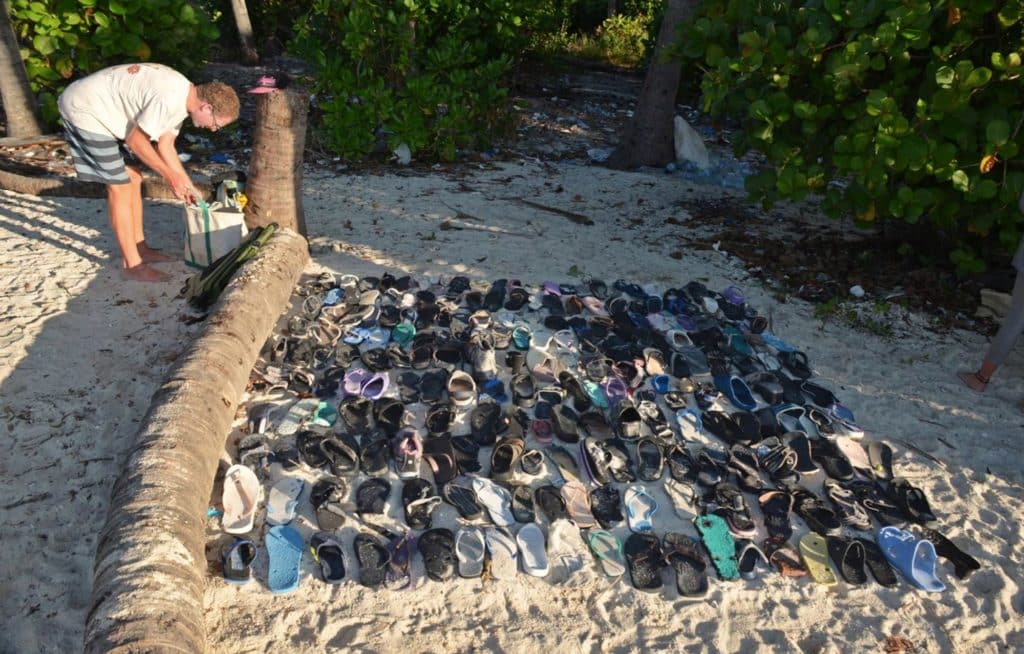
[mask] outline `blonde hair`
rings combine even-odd
[[[235,121],[239,117],[240,105],[238,97],[233,88],[219,81],[209,82],[195,86],[197,96],[202,102],[209,103],[213,108],[216,115],[225,119],[225,123]]]

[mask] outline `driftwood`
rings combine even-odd
[[[566,218],[578,224],[589,226],[593,225],[594,221],[585,215],[550,206],[545,205],[520,198],[505,198],[508,200],[513,201],[526,206],[558,215]]]
[[[203,613],[203,593],[206,582],[205,533],[206,513],[220,454],[258,353],[288,301],[293,286],[308,258],[306,241],[293,231],[283,230],[274,235],[254,260],[244,265],[208,318],[203,332],[182,355],[155,394],[112,493],[109,511],[98,540],[91,603],[85,630],[84,652],[203,652],[207,651]]]

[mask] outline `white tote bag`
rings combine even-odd
[[[244,220],[244,212],[236,207],[226,207],[219,202],[209,204],[200,200],[196,205],[185,205],[185,237],[184,256],[186,264],[199,268],[205,268],[218,259],[239,245],[248,233]]]

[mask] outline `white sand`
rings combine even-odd
[[[627,174],[586,166],[525,163],[404,175],[306,176],[304,200],[315,262],[310,268],[362,274],[403,271],[420,276],[464,274],[471,278],[573,281],[575,272],[670,287],[697,279],[716,289],[738,283],[761,313],[772,312],[776,333],[807,352],[821,382],[833,388],[872,436],[889,440],[897,452],[896,471],[924,489],[941,521],[936,526],[983,563],[983,568],[963,583],[943,564],[939,572],[949,589],[939,596],[915,592],[908,585],[823,588],[771,574],[752,582],[714,582],[707,602],[683,602],[667,584],[661,596],[638,593],[624,580],[612,587],[589,560],[573,526],[557,522],[552,539],[556,551],[583,556],[583,568],[570,575],[558,565],[546,581],[520,575],[513,581],[460,580],[443,585],[421,579],[411,591],[367,591],[352,579],[335,588],[320,583],[308,559],[298,592],[273,597],[261,583],[232,587],[211,574],[207,591],[209,639],[217,651],[539,651],[553,646],[571,651],[881,651],[885,636],[899,635],[925,651],[976,652],[1017,651],[1024,648],[1021,525],[1014,515],[1024,495],[1019,455],[1024,419],[1015,404],[1024,396],[1024,346],[1019,346],[984,397],[968,393],[952,373],[977,363],[986,339],[963,332],[943,335],[917,330],[892,342],[813,318],[813,307],[796,299],[780,305],[749,278],[738,261],[719,252],[687,250],[667,218],[685,219],[687,198],[722,194],[718,188],[697,188],[662,174]],[[115,250],[101,200],[42,199],[3,193],[0,208],[0,255],[5,309],[0,327],[0,405],[10,451],[0,461],[4,548],[0,560],[0,652],[67,652],[79,648],[88,601],[95,536],[106,510],[109,490],[153,389],[191,334],[178,320],[182,303],[172,299],[188,272],[174,264],[175,281],[159,287],[121,282],[111,256]],[[180,208],[147,204],[148,239],[176,251]],[[662,495],[656,530],[693,531]],[[583,214],[596,221],[591,227],[515,202],[519,198]],[[308,510],[296,525],[306,535],[316,526]],[[905,440],[940,460],[941,465],[901,445]],[[351,520],[341,532],[347,539],[357,528]],[[217,541],[216,521],[211,521],[210,541]],[[462,230],[441,230],[443,221]],[[682,248],[681,261],[667,256]]]

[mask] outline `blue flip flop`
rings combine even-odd
[[[279,525],[271,528],[266,535],[265,544],[269,559],[267,583],[269,590],[276,594],[288,593],[296,590],[299,584],[299,570],[304,546],[303,539],[297,530],[285,525]]]
[[[747,411],[751,411],[755,409],[757,405],[757,401],[754,397],[750,388],[742,378],[734,375],[723,375],[719,376],[713,376],[713,381],[715,385],[730,401],[733,405],[742,410]]]
[[[627,511],[628,523],[630,530],[636,533],[653,532],[652,519],[658,509],[657,501],[649,494],[644,486],[638,485],[632,485],[627,488],[624,495],[624,504]]]
[[[945,586],[936,576],[937,555],[933,544],[928,540],[916,538],[913,534],[896,527],[889,526],[881,528],[877,536],[877,542],[889,563],[914,585],[927,592],[941,592],[945,590]]]
[[[760,335],[766,344],[780,352],[796,352],[795,348],[789,345],[779,337],[769,332],[765,331]]]

